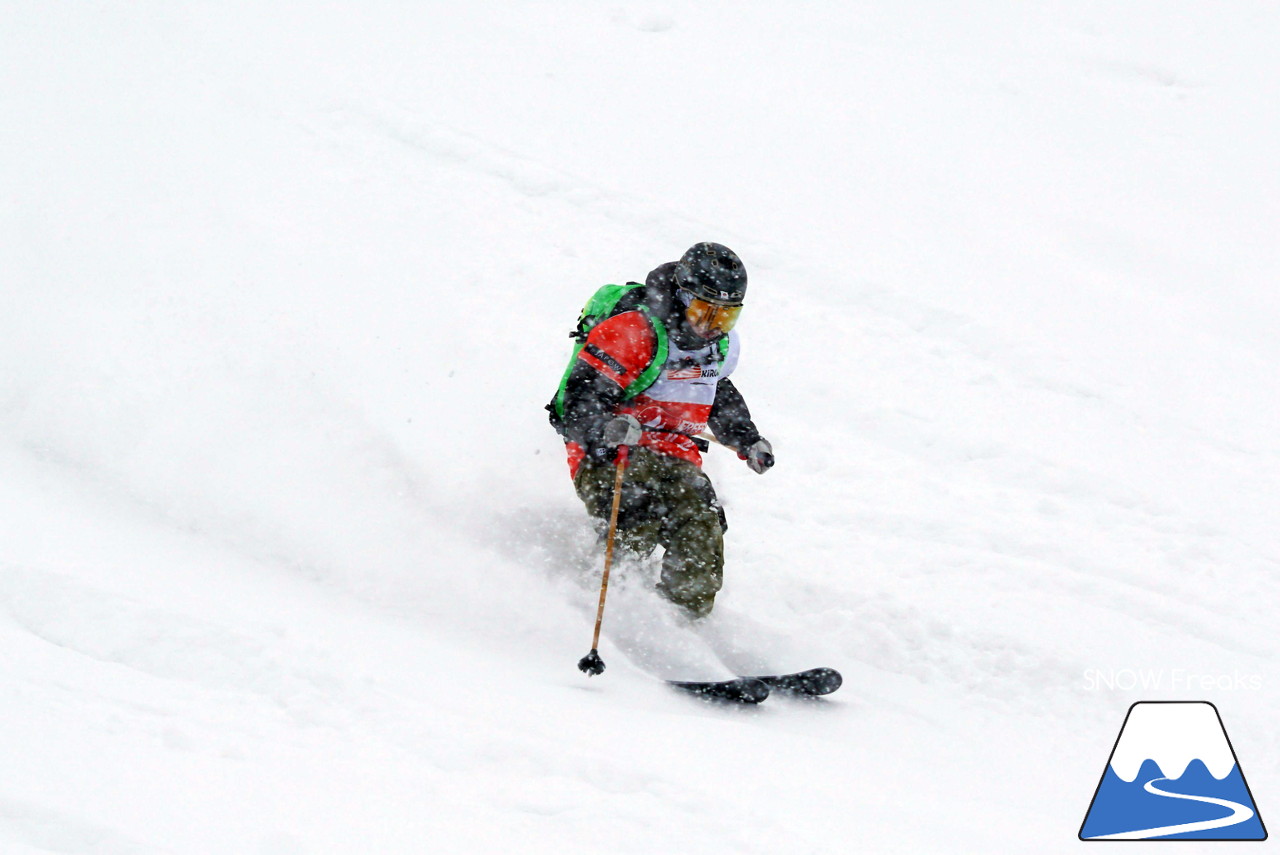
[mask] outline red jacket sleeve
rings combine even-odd
[[[636,379],[651,363],[654,358],[657,346],[657,338],[648,319],[640,311],[629,311],[605,320],[592,329],[578,358],[624,388]]]

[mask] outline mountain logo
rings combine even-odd
[[[1268,837],[1216,707],[1210,702],[1142,701],[1131,705],[1078,836],[1082,840],[1264,840]]]

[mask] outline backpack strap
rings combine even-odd
[[[648,306],[642,303],[637,308],[649,321],[655,335],[657,342],[654,356],[649,365],[641,374],[624,389],[623,400],[631,400],[653,385],[657,380],[666,364],[669,353],[669,337],[664,323]]]
[[[579,317],[577,326],[570,336],[575,339],[575,344],[555,396],[546,408],[550,412],[552,424],[559,430],[564,417],[564,405],[567,382],[592,329],[602,321],[627,311],[640,311],[650,323],[657,341],[654,357],[644,371],[623,390],[623,400],[631,400],[655,383],[665,364],[669,353],[669,336],[664,323],[643,299],[645,286],[637,282],[629,282],[624,285],[606,285],[599,288],[585,304]]]

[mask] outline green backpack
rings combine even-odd
[[[585,304],[579,317],[576,329],[569,335],[576,341],[555,396],[547,407],[552,425],[563,435],[564,408],[567,383],[592,328],[612,316],[623,298],[644,285],[637,282],[630,282],[624,285],[608,284],[600,287]],[[624,388],[623,401],[632,400],[655,383],[667,362],[670,345],[666,326],[647,304],[640,300],[633,309],[642,312],[649,321],[657,338],[657,346],[654,358],[647,368]],[[728,336],[719,340],[720,359],[725,359],[728,349]]]

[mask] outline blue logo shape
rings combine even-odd
[[[1131,706],[1078,836],[1082,840],[1265,840],[1268,836],[1215,705],[1208,702],[1144,701]]]

